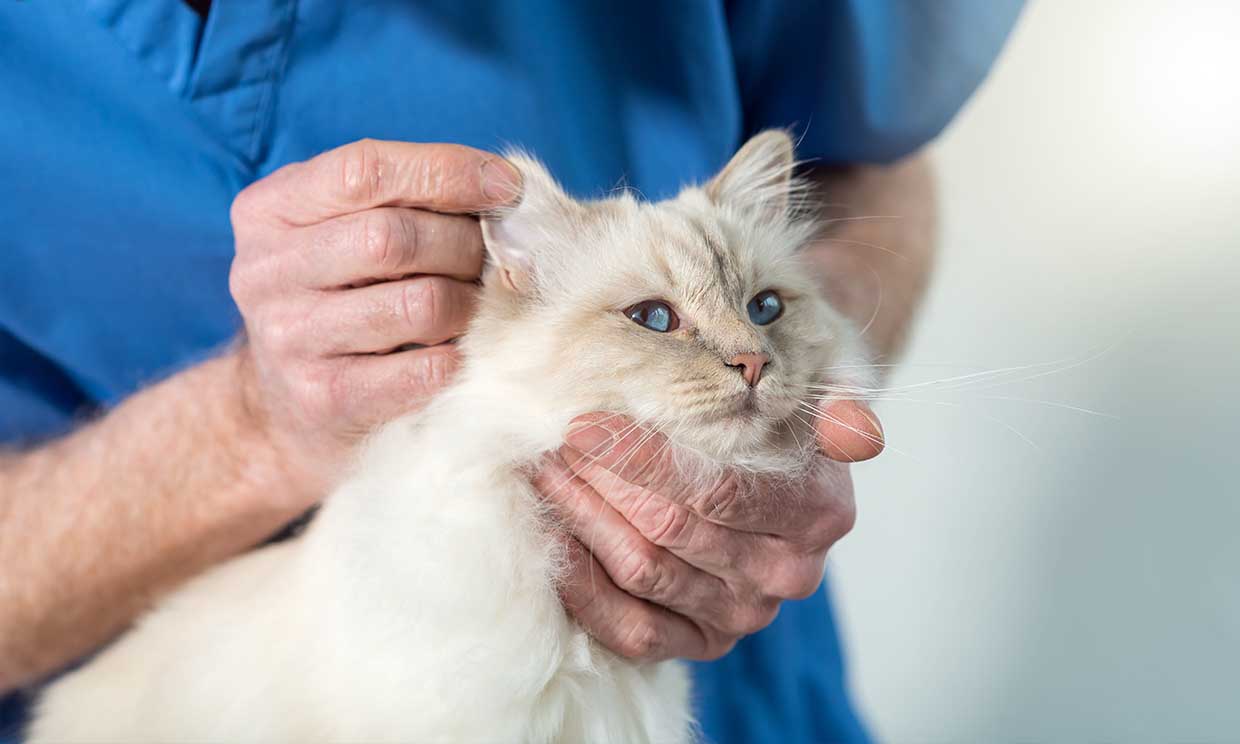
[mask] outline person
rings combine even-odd
[[[755,0],[617,5],[529,0],[355,4],[288,0],[98,1],[78,4],[28,2],[0,4],[0,161],[8,195],[0,204],[0,624],[0,726],[14,737],[39,684],[117,635],[162,593],[210,566],[262,543],[326,495],[352,445],[371,427],[420,406],[449,380],[458,361],[453,344],[470,316],[482,259],[476,214],[519,194],[520,184],[496,152],[511,143],[535,152],[580,197],[626,185],[656,199],[714,172],[750,133],[773,126],[794,128],[828,232],[811,249],[840,309],[860,323],[877,354],[891,358],[904,336],[929,271],[933,249],[933,198],[923,146],[942,129],[980,82],[1019,12],[1019,1],[762,3]],[[565,605],[602,644],[635,658],[693,657],[699,720],[713,742],[866,741],[867,735],[846,694],[842,659],[822,578],[825,552],[853,523],[853,494],[846,464],[805,494],[768,493],[771,542],[746,542],[743,524],[691,549],[733,567],[717,576],[684,559],[687,541],[669,543],[604,489],[580,495],[591,508],[614,507],[608,537],[579,560],[608,581],[566,588]],[[833,449],[831,435],[880,431],[866,408],[850,407],[842,426],[822,426],[824,453],[842,462],[867,457],[868,437]],[[725,494],[661,494],[690,521],[727,507]]]

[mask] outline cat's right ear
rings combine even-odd
[[[794,153],[795,145],[787,130],[772,129],[761,132],[749,139],[718,174],[705,185],[706,194],[716,204],[728,206],[744,214],[768,220],[782,220],[787,216],[791,199],[802,186],[792,177],[797,164]]]
[[[480,220],[484,244],[491,265],[484,277],[489,282],[498,279],[507,290],[522,294],[532,291],[536,282],[540,257],[553,249],[557,234],[562,234],[559,228],[574,218],[580,208],[564,191],[539,161],[519,153],[508,153],[507,160],[521,173],[522,191],[516,205],[482,215]]]

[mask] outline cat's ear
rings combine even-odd
[[[521,195],[515,206],[503,208],[483,215],[480,220],[484,244],[491,264],[487,281],[497,279],[509,290],[519,293],[527,293],[533,289],[541,256],[554,249],[553,243],[579,211],[581,207],[568,196],[539,161],[519,153],[508,153],[506,158],[519,172],[522,180]]]
[[[728,206],[740,212],[760,219],[779,220],[787,216],[792,196],[797,189],[797,182],[792,178],[796,164],[793,141],[786,131],[777,129],[762,131],[747,141],[720,172],[704,186],[707,195],[716,204]]]

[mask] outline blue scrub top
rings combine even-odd
[[[80,415],[109,408],[141,386],[213,353],[240,328],[226,282],[233,249],[228,206],[239,189],[285,164],[362,137],[457,142],[492,150],[514,143],[536,152],[577,196],[599,195],[623,181],[656,199],[715,172],[747,136],[768,126],[793,127],[801,134],[800,155],[830,163],[890,160],[917,149],[945,126],[983,77],[1016,17],[1021,0],[891,0],[604,2],[529,0],[346,3],[333,0],[215,0],[206,20],[177,0],[0,1],[0,306],[0,445],[32,442],[67,430]],[[745,640],[723,661],[695,665],[697,702],[705,734],[715,742],[854,742],[867,740],[846,693],[840,652],[825,589],[806,601],[787,603],[771,628]],[[24,697],[0,699],[0,739],[20,726]]]

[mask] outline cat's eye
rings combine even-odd
[[[784,308],[783,302],[779,295],[773,290],[766,290],[753,297],[747,305],[747,309],[750,320],[756,325],[766,325],[772,323],[782,315]]]
[[[664,333],[672,331],[679,327],[679,318],[667,303],[656,300],[648,300],[635,304],[624,311],[628,318],[639,325],[654,331]]]

